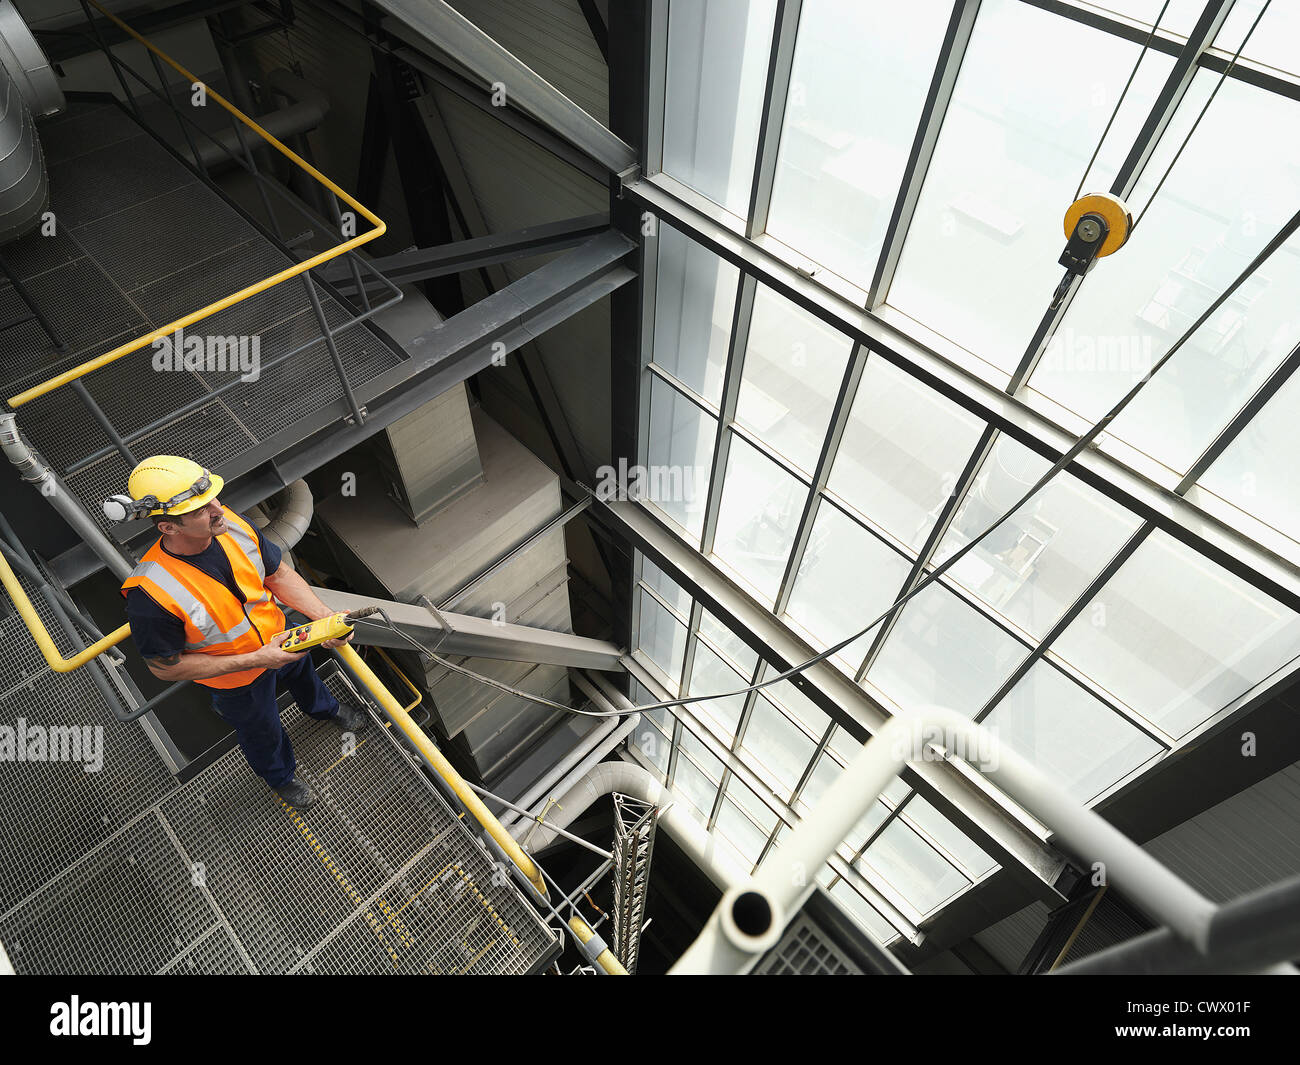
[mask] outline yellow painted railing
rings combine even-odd
[[[16,408],[104,367],[165,337],[259,293],[300,275],[377,238],[386,232],[386,224],[375,214],[216,92],[204,85],[206,95],[283,156],[311,176],[372,224],[374,228],[184,316],[139,338],[121,345],[26,390],[8,400],[10,407]],[[105,8],[96,0],[87,0],[90,4],[125,33],[195,86],[204,84],[197,77]]]
[[[67,673],[81,667],[95,657],[123,641],[130,633],[130,625],[124,625],[70,658],[64,659],[7,560],[0,556],[0,582],[11,599],[50,668],[56,672]]]

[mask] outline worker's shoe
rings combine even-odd
[[[316,796],[310,786],[296,776],[275,789],[276,793],[289,805],[298,809],[307,809],[315,802]]]
[[[369,721],[368,715],[361,711],[340,704],[338,712],[327,720],[339,727],[343,731],[357,731],[365,727]]]

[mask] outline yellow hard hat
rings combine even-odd
[[[128,490],[138,514],[159,515],[180,515],[202,508],[217,496],[224,486],[224,478],[210,472],[191,460],[177,456],[159,455],[145,459],[134,468],[128,480]]]

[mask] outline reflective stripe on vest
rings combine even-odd
[[[161,564],[150,561],[142,561],[134,573],[147,578],[167,593],[186,614],[193,625],[204,637],[198,642],[187,642],[184,646],[186,651],[195,651],[220,643],[232,642],[240,636],[250,631],[251,623],[245,616],[231,630],[222,631],[212,619],[202,602]]]

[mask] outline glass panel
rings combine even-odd
[[[684,619],[689,619],[691,604],[691,596],[670,578],[648,558],[642,555],[641,580],[655,590],[663,600]]]
[[[897,930],[886,920],[844,880],[840,879],[829,889],[829,893],[854,920],[871,934],[878,944],[886,945],[898,936]]]
[[[933,841],[946,850],[951,857],[972,877],[978,878],[997,867],[997,863],[963,832],[925,799],[918,794],[903,807],[902,814],[913,826],[927,833]]]
[[[1300,621],[1295,614],[1163,533],[1155,533],[1140,547],[1077,620],[1055,641],[1054,652],[1173,736],[1181,737],[1300,653]]]
[[[1015,0],[987,0],[982,4],[888,297],[889,303],[1009,374],[1017,366],[1063,273],[1057,261],[1064,246],[1062,218],[1140,51],[1141,46]],[[1084,188],[1108,188],[1117,163],[1127,152],[1173,64],[1169,56],[1148,51]],[[1085,80],[1062,77],[1062,56],[1086,56],[1088,69]]]
[[[790,681],[786,680],[762,689],[763,696],[781,707],[793,718],[803,724],[808,731],[819,738],[823,734],[830,723],[830,717]],[[778,671],[769,666],[763,676],[770,677]]]
[[[750,790],[734,779],[728,786],[728,796],[723,799],[716,823],[717,832],[727,838],[745,858],[750,869],[756,864],[771,832],[775,827],[777,818],[772,814],[764,828],[759,827],[730,799],[733,789]]]
[[[710,402],[720,404],[739,278],[738,269],[665,224],[659,230],[657,273],[655,288],[653,361]]]
[[[822,799],[826,791],[844,770],[829,754],[823,753],[793,808],[802,816],[806,816]],[[877,799],[866,808],[862,817],[846,836],[844,841],[853,852],[859,851],[870,835],[889,815],[889,808]]]
[[[1089,802],[1111,785],[1164,749],[1156,742],[1046,662],[1038,662],[983,722],[1005,744],[1024,756],[1081,802]]]
[[[723,487],[714,552],[770,604],[775,600],[809,489],[740,437],[733,434]]]
[[[906,545],[919,549],[972,453],[984,426],[975,418],[880,358],[868,358],[828,483],[829,488]]]
[[[1296,541],[1300,541],[1300,493],[1297,489],[1296,456],[1300,454],[1300,419],[1295,415],[1300,408],[1300,373],[1289,379],[1211,466],[1200,482],[1205,487]]]
[[[718,790],[719,785],[689,757],[684,756],[691,734],[685,728],[682,733],[681,751],[675,768],[672,790],[685,801],[687,810],[701,825],[707,825]],[[721,762],[703,750],[697,740],[691,747],[696,751],[695,757],[705,760],[711,771],[721,774]]]
[[[709,695],[735,691],[745,687],[750,683],[749,679],[738,674],[705,644],[697,640],[694,656],[690,686],[690,695]],[[695,713],[713,722],[724,740],[729,744],[734,738],[735,730],[744,706],[745,695],[727,697],[690,704]]]
[[[664,672],[674,688],[679,684],[684,657],[687,629],[664,609],[662,605],[649,594],[638,589],[639,609],[639,624],[638,635],[640,649]]]
[[[726,627],[707,610],[702,610],[699,629],[743,675],[752,676],[757,663],[757,654],[738,636]]]
[[[883,0],[823,0],[804,4],[800,18],[791,83],[780,144],[768,228],[772,235],[866,289],[878,259],[952,5],[934,2],[903,7]]]
[[[1060,473],[950,570],[946,577],[975,593],[987,604],[1035,636],[1042,637],[1137,528],[1138,519],[1072,476]],[[937,550],[936,564],[941,563],[1007,512],[1050,467],[1050,463],[1009,437],[1000,435]]]
[[[1159,29],[1186,37],[1194,27],[1205,5],[1205,0],[1169,0],[1168,7],[1160,21]],[[1107,0],[1096,6],[1142,23],[1150,27],[1160,15],[1165,0]]]
[[[866,678],[905,710],[921,704],[934,703],[971,716],[980,709],[1028,649],[946,588],[932,583],[906,606]]]
[[[1074,299],[1030,384],[1092,422],[1098,419],[1180,339],[1290,217],[1300,196],[1300,141],[1274,135],[1277,129],[1300,128],[1300,103],[1230,79],[1218,93],[1141,225],[1143,233],[1092,271]],[[1300,238],[1294,238],[1261,265],[1170,360],[1108,429],[1178,472],[1184,472],[1292,348],[1300,335],[1293,296],[1300,285]],[[1130,204],[1136,212],[1143,206],[1185,132],[1183,128],[1194,120],[1220,75],[1204,70],[1197,77]]]
[[[777,0],[674,0],[669,9],[668,48],[665,100],[663,170],[741,217],[747,216]]]
[[[1273,0],[1242,50],[1242,58],[1293,74],[1300,74],[1300,7],[1282,0]],[[1235,54],[1266,0],[1238,0],[1215,40],[1216,47]]]
[[[816,742],[790,721],[766,698],[760,695],[756,700],[739,749],[746,760],[756,760],[777,779],[780,797],[787,801],[816,749]]]
[[[958,870],[906,825],[895,820],[876,838],[860,860],[861,864],[873,870],[889,882],[909,904],[922,914],[926,914],[968,887],[971,883]]]
[[[698,547],[707,499],[716,420],[659,378],[650,375],[651,399],[649,433],[647,448],[649,465],[655,476],[650,477],[643,497],[655,504],[665,515],[691,534],[688,538]]]
[[[912,567],[905,559],[828,502],[821,503],[802,563],[795,579],[787,614],[816,638],[822,647],[833,644],[861,629],[890,607],[899,593]],[[832,658],[851,673],[857,670],[876,633],[874,629]]]
[[[634,731],[630,738],[633,746],[641,752],[651,764],[657,768],[661,779],[668,769],[671,744],[671,739],[646,722],[645,717]]]
[[[754,431],[761,440],[810,474],[815,468],[851,347],[850,339],[760,284],[756,292],[737,406],[737,420]]]

